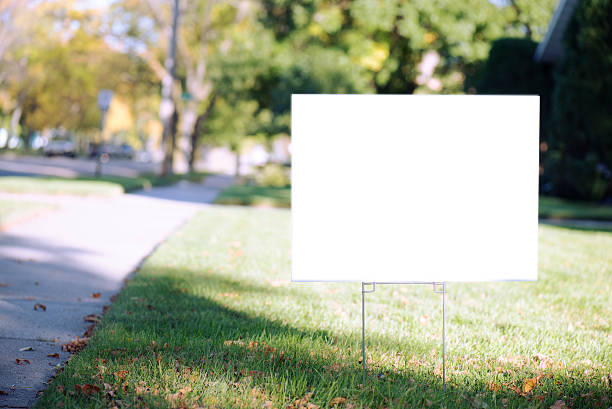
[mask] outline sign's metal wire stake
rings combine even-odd
[[[445,302],[446,286],[446,282],[442,282],[440,283],[433,283],[433,291],[436,293],[442,294],[442,359],[443,357],[442,364],[443,391],[445,391]]]
[[[363,386],[365,389],[366,375],[366,371],[365,364],[366,366],[365,343],[365,294],[374,292],[376,283],[368,283],[362,282],[362,358],[363,380]],[[365,290],[365,284],[372,284],[372,290]]]
[[[363,387],[365,388],[366,375],[365,362],[365,287],[365,283],[362,282],[362,357],[363,379]]]
[[[446,292],[445,283],[446,282],[442,283],[442,319],[442,354],[443,360],[442,365],[443,387],[443,391],[445,391],[445,296]]]

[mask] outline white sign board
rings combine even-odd
[[[420,282],[514,280],[537,280],[539,100],[538,96],[465,96],[361,95],[292,95],[292,281]]]

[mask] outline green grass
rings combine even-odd
[[[584,202],[570,201],[552,197],[540,196],[539,203],[539,215],[541,218],[562,219],[584,219],[608,221],[612,221],[612,206],[608,205],[600,205]]]
[[[427,285],[378,285],[375,293],[367,295],[368,382],[363,388],[360,367],[361,303],[360,284],[324,284],[290,283],[290,212],[286,210],[212,207],[199,214],[153,253],[120,294],[99,325],[87,348],[68,363],[38,402],[36,408],[124,407],[299,408],[295,401],[310,396],[311,409],[329,406],[335,397],[347,398],[344,407],[393,408],[548,408],[560,399],[573,408],[610,407],[610,388],[601,380],[612,371],[612,349],[610,297],[612,282],[612,233],[582,231],[540,226],[540,276],[537,282],[448,284],[447,307],[447,392],[441,392],[441,298]],[[534,390],[521,397],[512,388],[521,388],[527,379],[541,376]],[[94,384],[101,390],[90,395],[75,390],[75,385]]]
[[[0,199],[0,230],[4,229],[10,226],[29,219],[44,212],[56,209],[56,205],[44,203],[35,203],[31,202]]]
[[[243,185],[237,184],[223,191],[218,197],[215,203],[219,204],[274,207],[287,208],[291,207],[291,187],[279,188]],[[586,219],[595,220],[612,221],[612,206],[570,201],[552,197],[540,196],[539,203],[539,215],[541,218],[564,219]]]
[[[156,186],[170,185],[184,179],[192,181],[201,181],[205,176],[204,172],[185,175],[169,175],[164,177],[148,174],[133,178],[105,175],[98,178],[82,176],[73,179],[57,177],[36,177],[10,176],[0,177],[0,192],[17,193],[28,193],[58,195],[93,196],[102,196],[107,197],[141,189],[146,189]]]
[[[237,184],[223,191],[216,199],[215,203],[219,204],[236,205],[287,208],[291,206],[291,187],[267,187],[243,185]]]

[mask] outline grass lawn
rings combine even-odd
[[[360,365],[361,303],[360,284],[324,284],[290,283],[290,212],[284,209],[212,208],[203,211],[156,250],[132,278],[101,321],[87,348],[70,361],[38,402],[36,408],[138,407],[277,408],[361,407],[376,408],[549,408],[559,399],[573,409],[611,406],[612,347],[610,298],[612,283],[612,233],[582,231],[540,226],[540,279],[536,282],[519,282],[447,285],[447,390],[442,393],[441,370],[441,297],[427,285],[380,285],[367,299],[368,381],[363,389]]]
[[[539,214],[541,218],[562,219],[588,219],[595,220],[612,221],[612,205],[596,205],[596,204],[571,201],[561,199],[552,197],[540,196],[539,203]]]
[[[217,198],[215,203],[220,204],[237,205],[289,208],[291,205],[291,187],[285,187],[281,188],[277,187],[268,187],[239,185],[235,185],[223,191]]]
[[[79,177],[74,179],[57,177],[32,177],[12,176],[0,177],[0,192],[17,193],[60,194],[82,196],[112,196],[136,190],[172,184],[185,178],[191,181],[201,181],[206,175],[202,173],[194,173],[187,175],[171,175],[164,177],[153,175],[145,175],[135,178],[105,175],[99,178],[93,177]]]
[[[36,203],[30,202],[0,199],[0,230],[4,229],[12,225],[36,216],[36,215],[46,211],[52,210],[58,207],[54,205],[45,203]]]

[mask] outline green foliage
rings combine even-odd
[[[290,187],[267,187],[254,185],[236,184],[221,192],[215,201],[215,204],[249,206],[287,208],[291,207],[291,191]]]
[[[281,165],[275,164],[270,163],[265,165],[256,171],[254,178],[257,185],[265,187],[286,187],[290,185],[290,181],[289,177],[287,173],[287,169]]]
[[[539,217],[543,218],[558,219],[582,219],[591,220],[612,221],[612,206],[608,205],[597,205],[589,202],[571,201],[561,199],[552,197],[542,196],[539,199]]]
[[[164,186],[173,184],[181,180],[187,180],[200,183],[205,177],[207,173],[193,172],[183,175],[174,175],[160,176],[153,174],[146,174],[133,178],[110,175],[103,175],[99,177],[91,176],[80,176],[75,178],[47,177],[7,176],[0,177],[0,192],[17,193],[25,193],[55,195],[94,196],[110,197],[141,189],[149,189],[154,186]]]
[[[538,94],[545,100],[552,86],[552,76],[550,72],[550,67],[535,62],[533,57],[538,44],[532,40],[525,38],[502,38],[493,42],[487,59],[479,76],[466,81],[466,90],[470,91],[470,86],[476,86],[474,92],[481,94]]]
[[[552,115],[548,141],[549,153],[546,158],[545,171],[550,179],[552,193],[561,197],[595,200],[599,200],[612,198],[612,114],[612,35],[612,0],[584,0],[579,3],[566,33],[565,41],[566,55],[557,73],[553,102]]]

